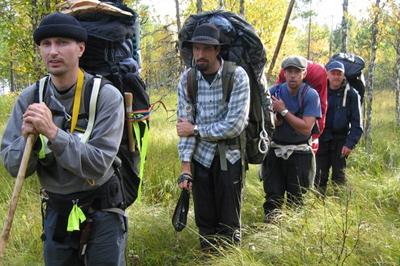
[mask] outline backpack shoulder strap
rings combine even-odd
[[[92,80],[88,82],[88,86],[85,87],[84,98],[84,102],[85,110],[88,114],[88,122],[87,127],[84,134],[81,137],[81,141],[85,143],[87,142],[93,130],[96,115],[97,103],[99,92],[101,88],[105,85],[102,81],[103,80],[102,76],[98,75],[97,75],[92,78]],[[92,84],[92,86],[89,85]]]
[[[304,104],[304,100],[305,96],[310,88],[310,87],[307,83],[303,83],[305,84],[299,89],[302,90],[298,93],[300,94],[298,99],[299,103],[299,110],[300,108],[301,112],[303,112]]]
[[[112,84],[109,80],[100,75],[95,75],[90,79],[89,79],[86,85],[85,85],[83,101],[84,111],[85,113],[89,113],[90,107],[90,102],[95,79],[98,78],[101,80],[100,83],[100,90],[104,85],[108,84]]]
[[[344,90],[342,102],[342,107],[346,107],[347,99],[347,95],[350,89],[350,87],[349,83],[347,83],[345,88]]]
[[[223,96],[222,101],[225,102],[229,102],[231,93],[233,88],[234,76],[234,74],[236,69],[236,65],[234,62],[224,61],[224,63],[222,71],[222,82]],[[226,139],[225,141],[219,141],[218,144],[218,148],[220,156],[220,162],[221,170],[226,171],[227,169],[227,163],[226,154],[228,147]],[[239,141],[239,145],[241,145],[241,147],[245,147],[245,143],[240,143],[241,138],[239,137],[244,137],[245,135],[245,131],[243,131],[239,136],[237,140]],[[243,158],[245,157],[244,150],[240,149],[241,151],[241,157]],[[232,144],[235,145],[237,144]]]
[[[303,115],[304,111],[304,99],[306,95],[311,87],[311,86],[306,83],[305,84],[301,89],[302,91],[298,92],[300,93],[299,98],[299,104],[301,115]],[[312,134],[318,134],[320,133],[319,126],[317,122],[315,122],[312,128],[311,133]]]
[[[234,76],[237,66],[234,62],[226,61],[224,61],[224,64],[222,72],[222,78],[223,98],[223,102],[229,102],[231,93],[233,88]]]
[[[275,88],[276,88],[274,94],[273,92],[273,96],[280,98],[281,92],[281,88],[284,83],[278,83],[280,84],[273,85],[271,89],[270,90],[270,91]]]
[[[47,86],[49,78],[49,76],[45,76],[36,82],[36,89],[34,95],[34,101],[35,103],[39,103],[43,102],[43,100]]]
[[[188,98],[194,106],[196,104],[197,100],[198,85],[197,80],[197,76],[196,69],[192,67],[192,68],[188,71],[187,76],[186,93],[188,97]]]

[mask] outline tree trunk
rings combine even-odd
[[[225,5],[224,0],[219,0],[219,8],[221,9],[225,9]]]
[[[268,79],[270,78],[277,58],[283,41],[288,24],[294,4],[295,4],[295,0],[291,0],[291,1],[289,4],[286,15],[280,34],[277,45],[276,46],[267,74]],[[244,0],[240,1],[242,2]]]
[[[240,0],[240,8],[239,13],[244,19],[245,13],[245,9],[244,4],[245,0]]]
[[[44,6],[46,7],[46,11],[45,9],[46,14],[49,14],[51,10],[51,1],[50,0],[46,0],[44,4]]]
[[[348,34],[348,0],[343,0],[343,8],[342,27],[342,43],[341,52],[347,52]]]
[[[377,45],[378,29],[379,16],[381,12],[379,6],[381,0],[376,0],[376,5],[374,8],[374,15],[372,27],[371,44],[371,52],[370,63],[368,69],[366,89],[367,89],[366,113],[366,121],[364,137],[366,142],[366,146],[368,150],[372,150],[372,138],[371,134],[372,126],[372,112],[373,92],[374,70],[375,70]]]
[[[176,15],[177,27],[178,33],[180,32],[181,28],[180,12],[179,1],[180,0],[175,0],[176,11]]]
[[[400,37],[397,37],[397,48],[396,50],[397,54],[396,73],[397,71],[396,84],[396,116],[397,126],[400,127]]]
[[[331,58],[332,54],[333,38],[333,16],[331,16],[331,23],[330,30],[329,45],[329,58]]]
[[[15,81],[14,76],[13,61],[10,61],[10,84],[9,82],[10,87],[10,91],[12,92],[16,91]]]
[[[311,8],[312,6],[312,0],[310,0],[310,9],[309,7],[310,12],[309,17],[308,34],[308,38],[307,53],[307,59],[311,60],[310,56],[311,44],[311,32],[312,16]]]
[[[180,13],[179,0],[175,0],[176,10],[176,15],[177,25],[178,35],[181,30],[181,26]],[[180,69],[183,70],[184,68],[183,60],[182,59],[179,53],[180,63]],[[176,47],[180,46],[179,45],[178,41],[176,41]]]
[[[198,15],[200,13],[202,13],[202,0],[197,0],[197,11]]]
[[[33,33],[38,26],[41,18],[41,15],[38,7],[40,3],[39,4],[37,0],[31,0],[31,11],[32,9],[31,18],[31,28]],[[33,59],[33,71],[34,79],[39,79],[41,74],[41,60],[39,55],[37,51],[36,45],[32,39],[31,43],[34,56]]]

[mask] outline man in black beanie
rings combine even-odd
[[[121,185],[112,165],[116,157],[123,130],[124,109],[122,96],[116,88],[85,72],[79,68],[79,59],[85,51],[86,31],[74,17],[59,13],[54,13],[45,17],[33,34],[34,41],[38,45],[40,53],[49,75],[23,91],[17,100],[4,134],[1,145],[1,154],[5,167],[15,177],[21,161],[27,136],[31,134],[38,136],[32,153],[27,171],[27,177],[36,171],[43,189],[43,232],[44,260],[47,265],[125,265],[124,253],[127,233],[127,223],[123,205]],[[90,88],[90,101],[97,96],[95,106],[84,104],[89,101],[83,97]],[[91,110],[96,110],[94,120]]]

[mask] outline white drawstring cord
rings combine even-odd
[[[262,129],[260,132],[259,137],[260,135],[260,140],[258,144],[258,148],[259,150],[262,154],[266,154],[268,152],[269,144],[270,144],[269,141],[268,134],[265,128],[264,119],[264,111],[262,106],[261,105],[262,123]]]

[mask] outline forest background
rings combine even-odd
[[[365,58],[368,93],[364,111],[369,122],[369,140],[364,138],[349,161],[349,188],[339,197],[330,196],[324,202],[312,193],[308,193],[306,206],[299,212],[285,211],[286,218],[279,224],[272,226],[262,224],[262,207],[263,197],[262,184],[258,179],[258,168],[254,166],[250,169],[246,183],[243,213],[244,238],[242,247],[220,252],[220,256],[204,258],[198,250],[198,237],[191,210],[188,227],[181,233],[175,234],[169,221],[179,192],[175,181],[180,169],[176,149],[177,136],[175,132],[176,86],[182,69],[177,48],[177,33],[185,19],[191,14],[197,13],[201,1],[203,11],[216,9],[222,6],[227,10],[242,14],[255,28],[266,48],[268,60],[266,70],[268,70],[290,0],[208,0],[198,1],[180,0],[170,1],[179,12],[180,16],[165,18],[156,15],[146,1],[124,1],[139,14],[141,25],[141,74],[147,84],[152,101],[163,100],[167,107],[167,111],[157,108],[152,113],[150,147],[145,173],[143,200],[129,208],[130,226],[128,250],[129,264],[150,265],[189,265],[205,263],[219,265],[299,265],[341,265],[345,264],[400,265],[400,143],[399,139],[400,111],[399,102],[400,80],[400,2],[395,0],[362,1],[366,5],[364,15],[345,13],[343,23],[336,25],[322,24],[318,21],[315,6],[319,0],[296,1],[280,52],[268,78],[273,83],[280,67],[280,63],[285,56],[299,54],[324,65],[330,56],[345,49]],[[32,38],[32,30],[36,28],[43,16],[56,9],[57,0],[0,0],[0,88],[9,87],[14,93],[0,98],[0,133],[2,133],[15,98],[22,89],[35,81],[45,73]],[[5,260],[5,265],[41,265],[41,220],[37,178],[29,178],[24,187],[24,191],[17,211]],[[14,182],[0,165],[0,188],[1,217],[5,216]],[[337,6],[350,1],[336,0]]]

